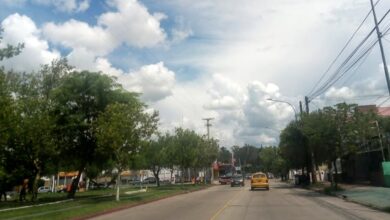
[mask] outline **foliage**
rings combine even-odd
[[[232,153],[225,147],[221,147],[219,150],[217,160],[219,161],[217,162],[226,163],[230,163],[232,159]]]
[[[264,172],[270,172],[276,175],[286,175],[288,171],[284,159],[281,157],[280,152],[280,148],[273,146],[269,146],[267,147],[263,147],[260,152],[259,154],[260,162],[262,166]]]
[[[114,161],[115,167],[119,174],[124,170],[130,168],[129,163],[134,155],[138,153],[141,149],[142,143],[148,140],[155,131],[157,127],[157,113],[153,113],[152,116],[145,112],[145,106],[135,98],[131,98],[127,104],[120,103],[116,103],[108,105],[103,113],[100,114],[96,124],[96,134],[98,145],[97,151],[99,151],[103,154],[110,155],[110,159]],[[119,201],[119,193],[120,175],[117,175],[117,201]]]

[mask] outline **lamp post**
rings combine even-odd
[[[295,121],[297,121],[297,113],[295,108],[294,105],[293,105],[290,103],[286,101],[271,99],[273,98],[269,98],[266,100],[270,101],[283,103],[288,104],[291,108],[292,106],[293,112],[294,110]]]

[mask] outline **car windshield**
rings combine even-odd
[[[266,175],[264,174],[257,174],[252,176],[254,177],[252,178],[266,178]]]
[[[241,179],[244,178],[240,175],[236,175],[232,178],[237,179]]]

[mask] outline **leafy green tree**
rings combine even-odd
[[[156,179],[157,185],[159,188],[160,184],[160,180],[159,176],[160,172],[164,167],[168,167],[170,163],[168,160],[168,148],[172,143],[171,144],[172,139],[169,133],[164,134],[166,135],[160,136],[155,140],[151,141],[144,146],[140,153],[144,158],[144,162],[145,168],[150,169],[153,173],[153,174]]]
[[[119,201],[120,173],[125,169],[129,168],[131,157],[135,154],[142,150],[141,147],[145,141],[147,141],[156,130],[158,119],[157,113],[150,115],[145,112],[145,107],[139,100],[134,98],[130,104],[130,102],[125,104],[117,103],[111,104],[107,106],[105,111],[98,116],[96,132],[98,146],[99,146],[98,150],[110,155],[115,165],[115,167],[118,171],[117,180],[117,191],[116,200]]]
[[[218,154],[218,158],[216,159],[220,162],[225,163],[230,163],[232,158],[232,153],[225,147],[221,147],[219,150]]]
[[[74,197],[81,174],[85,170],[88,165],[96,164],[97,162],[102,163],[109,161],[109,155],[100,154],[97,150],[98,146],[96,132],[96,125],[99,115],[105,110],[108,105],[116,102],[126,104],[138,103],[135,95],[131,93],[125,92],[121,86],[116,83],[113,78],[103,74],[84,71],[82,72],[72,72],[68,74],[63,78],[61,83],[53,92],[54,109],[51,113],[55,116],[55,128],[54,132],[57,143],[61,147],[59,151],[63,162],[61,167],[66,167],[71,169],[75,169],[79,172],[72,184],[71,190],[68,194],[69,199]]]
[[[175,164],[179,166],[182,170],[182,174],[184,174],[185,170],[195,167],[197,152],[198,145],[200,144],[200,138],[193,130],[178,128],[175,130],[174,141],[174,150],[173,152],[175,156]],[[183,184],[184,180],[182,177],[181,181]]]
[[[300,128],[301,126],[299,122],[294,121],[289,123],[285,129],[281,132],[280,139],[280,144],[279,142],[281,157],[286,161],[287,165],[290,169],[302,169],[303,172],[305,166],[307,166],[308,155],[307,154],[307,149],[305,145],[305,140],[306,138]]]
[[[219,146],[217,140],[213,139],[209,139],[209,140],[204,136],[199,136],[199,144],[196,150],[196,156],[195,161],[194,168],[197,169],[203,170],[203,172],[205,176],[204,180],[206,183],[206,176],[213,162],[217,159]]]
[[[233,146],[232,148],[236,162],[237,163],[242,166],[245,172],[254,172],[261,169],[261,164],[259,158],[259,153],[262,149],[251,145],[246,144],[242,147],[237,146]]]

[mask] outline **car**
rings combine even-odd
[[[232,179],[232,177],[227,175],[225,176],[221,176],[219,179],[220,184],[223,185],[231,183]]]
[[[249,180],[251,179],[252,174],[251,173],[247,173],[246,175],[245,173],[245,178]]]
[[[231,186],[231,187],[238,186],[243,186],[245,185],[244,181],[244,177],[241,175],[235,175],[232,177]]]
[[[38,188],[38,193],[44,193],[51,192],[51,188],[52,187],[42,186]]]
[[[269,190],[269,182],[266,174],[261,172],[257,172],[259,173],[254,173],[251,178],[251,190],[253,190],[257,188],[263,188],[267,190]]]
[[[156,178],[154,177],[148,177],[144,179],[143,182],[145,184],[151,184],[156,183]]]

